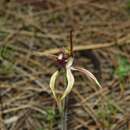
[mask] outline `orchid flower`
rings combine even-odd
[[[89,79],[92,79],[101,89],[101,86],[94,75],[89,71],[86,69],[79,67],[74,67],[73,64],[74,59],[73,56],[73,39],[72,41],[73,34],[72,36],[73,28],[70,32],[70,46],[69,53],[65,53],[64,50],[62,50],[58,57],[56,59],[58,65],[60,69],[59,69],[55,72],[52,74],[50,81],[50,87],[54,97],[57,102],[58,103],[65,99],[65,98],[71,91],[74,85],[75,80],[72,71],[78,71],[85,74]],[[67,79],[67,85],[65,90],[60,98],[57,95],[55,89],[56,85],[56,81],[60,73],[60,71],[61,69],[65,69],[65,75]],[[53,58],[55,57],[54,55]]]
[[[60,67],[60,69],[64,68],[65,70],[65,75],[67,79],[67,85],[65,90],[60,98],[58,98],[58,97],[55,90],[56,84],[57,79],[60,73],[60,70],[58,70],[52,74],[50,81],[50,87],[54,97],[57,102],[62,101],[71,91],[74,85],[75,80],[72,71],[78,71],[85,74],[86,76],[94,81],[95,81],[95,82],[101,89],[101,86],[94,75],[89,71],[86,69],[79,67],[74,67],[73,64],[74,58],[72,56],[68,57],[66,57],[64,53],[62,53],[58,56],[57,61],[57,62]]]

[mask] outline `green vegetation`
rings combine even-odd
[[[6,32],[0,31],[0,39],[2,39],[7,36],[7,33]],[[0,20],[1,20],[1,19],[0,18]]]
[[[125,57],[119,57],[118,62],[118,66],[115,72],[116,74],[120,79],[120,80],[124,80],[124,79],[128,74],[130,71],[130,63],[129,63],[127,58]]]
[[[7,59],[10,59],[11,60],[13,55],[13,51],[10,49],[6,47],[1,47],[0,50],[0,61],[1,59],[0,68],[0,74],[7,75],[8,75],[14,72],[14,70],[13,63],[11,62],[6,62]]]
[[[127,5],[128,9],[130,9],[130,0],[128,0]]]
[[[7,47],[8,46],[3,46],[1,47],[0,48],[0,58],[4,60],[5,59],[11,59],[13,55],[13,50],[12,49]]]
[[[48,108],[46,112],[47,112],[47,118],[46,116],[47,121],[51,121],[55,119],[56,113],[55,113],[54,109],[50,108]]]
[[[47,129],[41,128],[36,129],[39,130],[45,130]]]

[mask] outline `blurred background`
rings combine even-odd
[[[75,53],[74,54],[74,66],[81,66],[92,72],[96,77],[102,86],[102,90],[98,88],[95,83],[91,82],[88,78],[79,73],[75,72],[75,85],[68,97],[68,102],[66,105],[67,113],[67,130],[130,130],[130,0],[51,0],[0,0],[0,130],[59,130],[60,116],[56,104],[49,86],[50,77],[57,69],[55,62],[47,55],[56,54],[62,49],[66,49],[69,47],[70,41],[69,37],[71,28],[73,28],[73,41]],[[58,82],[63,85],[62,79]]]

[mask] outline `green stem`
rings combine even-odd
[[[58,104],[59,111],[60,115],[60,130],[67,130],[67,111],[66,106],[68,103],[68,97],[65,97],[64,99],[57,102]],[[67,83],[66,76],[64,72],[64,79],[65,81],[64,82],[66,87]]]
[[[66,107],[66,100],[67,102],[66,98],[64,99],[62,99],[64,100],[60,102],[62,102],[59,110],[60,110],[61,122],[61,130],[67,130],[67,113],[65,105]]]

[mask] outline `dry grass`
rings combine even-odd
[[[130,22],[129,13],[127,9],[127,1],[117,0],[110,0],[106,1],[102,0],[97,1],[95,0],[76,0],[63,1],[57,0],[54,2],[50,0],[46,2],[34,2],[30,0],[32,6],[30,6],[23,1],[18,0],[20,4],[14,2],[10,2],[6,5],[1,6],[0,10],[0,89],[1,103],[0,124],[1,130],[57,130],[58,128],[59,117],[54,99],[48,86],[51,74],[56,70],[56,66],[54,62],[48,58],[48,54],[54,54],[58,52],[59,48],[63,48],[68,46],[69,41],[68,37],[70,28],[74,27],[75,57],[75,64],[85,67],[93,72],[102,84],[103,88],[102,90],[94,89],[95,85],[79,74],[75,72],[76,80],[75,86],[69,97],[69,101],[67,105],[68,113],[68,130],[130,130],[130,75],[128,74],[123,81],[113,72],[118,66],[118,57],[123,56],[127,58],[129,62],[130,52]],[[106,98],[102,98],[101,94],[104,94]]]

